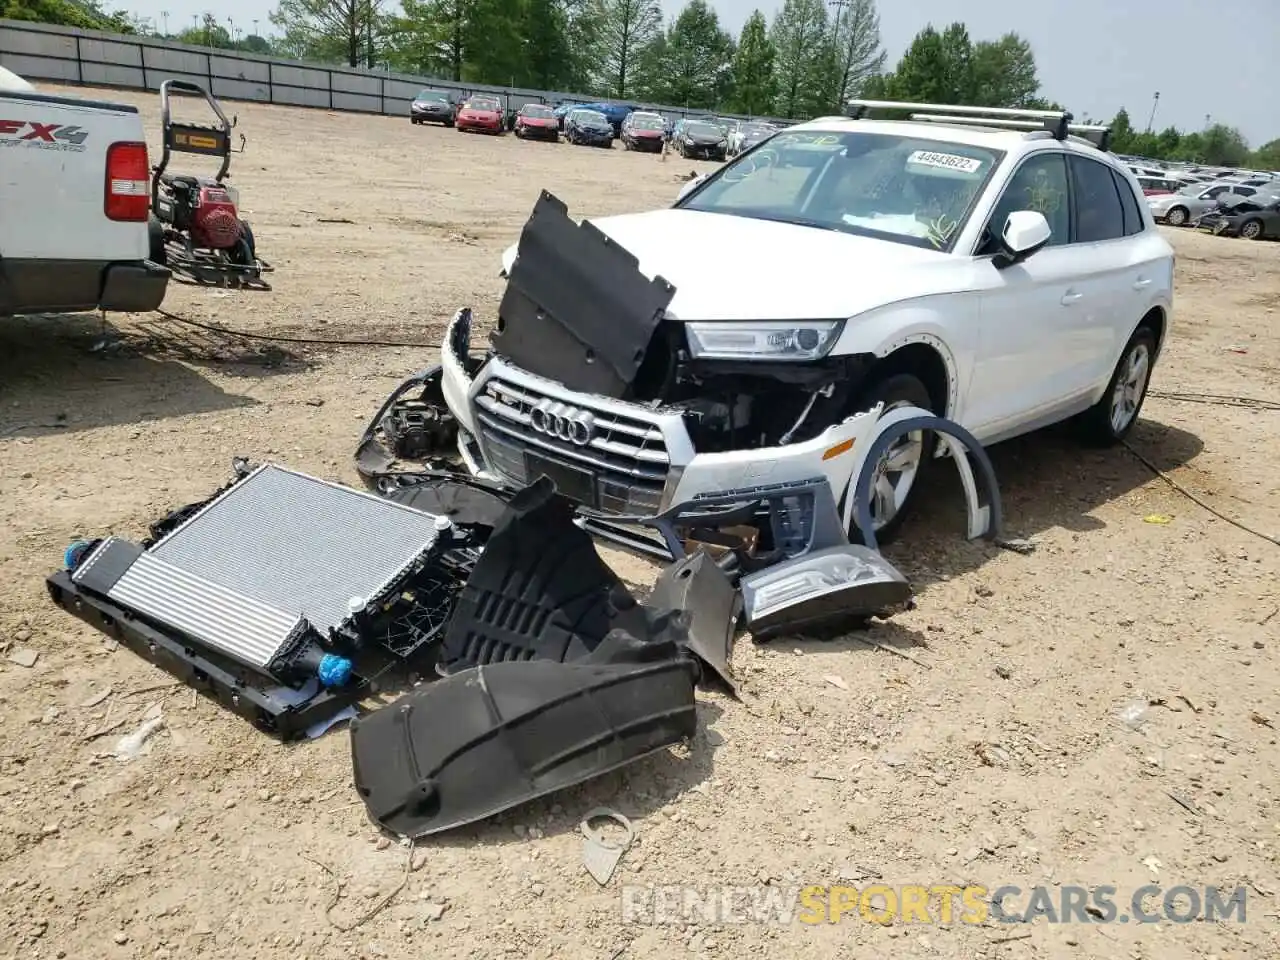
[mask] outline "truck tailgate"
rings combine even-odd
[[[148,254],[149,244],[145,223],[109,221],[104,210],[107,149],[114,142],[145,142],[141,119],[135,106],[38,93],[14,91],[0,93],[0,246],[0,255],[8,259],[46,259],[100,261],[144,260]]]

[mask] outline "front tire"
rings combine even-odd
[[[1167,223],[1171,226],[1180,227],[1186,224],[1189,218],[1189,212],[1187,208],[1179,206],[1175,206],[1168,211],[1165,218]]]
[[[871,492],[871,515],[877,541],[883,543],[891,541],[908,515],[919,485],[919,478],[931,461],[935,440],[931,432],[915,431],[898,440],[885,452],[872,476]],[[862,390],[855,405],[855,410],[866,410],[881,402],[885,406],[882,415],[904,406],[916,406],[934,413],[934,402],[923,382],[912,373],[896,373],[872,382]],[[851,538],[859,535],[856,529],[850,531]]]
[[[1125,347],[1101,400],[1081,416],[1080,424],[1085,442],[1093,446],[1108,447],[1122,442],[1132,430],[1138,419],[1148,388],[1156,351],[1156,335],[1152,328],[1144,324],[1137,328]]]

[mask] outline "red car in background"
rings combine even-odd
[[[459,107],[455,120],[456,129],[460,131],[474,131],[498,134],[503,134],[503,109],[497,98],[483,96],[472,96]]]
[[[628,116],[621,126],[621,137],[625,150],[660,152],[665,144],[665,134],[666,122],[663,116],[655,113],[635,111]]]
[[[1143,175],[1136,176],[1145,196],[1156,196],[1166,194],[1175,193],[1185,185],[1183,182],[1167,178],[1161,178]]]
[[[521,107],[515,118],[514,133],[520,139],[540,139],[558,143],[559,137],[559,123],[551,107],[531,103]]]

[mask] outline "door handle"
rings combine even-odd
[[[1140,279],[1134,282],[1133,288],[1136,292],[1151,286],[1152,280],[1143,278],[1145,279]]]
[[[1082,299],[1083,295],[1078,292],[1070,291],[1062,296],[1061,303],[1065,306],[1069,306]]]

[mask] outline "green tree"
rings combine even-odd
[[[270,55],[273,51],[270,41],[266,38],[256,34],[251,34],[244,37],[239,43],[239,48],[247,52],[263,55]]]
[[[661,10],[657,0],[596,0],[598,6],[593,13],[597,51],[593,59],[599,74],[599,88],[619,99],[624,99],[631,93],[634,72],[643,52],[660,34],[662,22]]]
[[[391,22],[383,7],[383,0],[280,0],[278,7],[269,16],[270,21],[283,32],[279,45],[282,52],[298,58],[326,62],[341,62],[353,67],[364,65],[372,67],[384,52]]]
[[[776,51],[769,37],[765,16],[757,9],[747,20],[741,32],[731,69],[731,92],[728,106],[731,111],[753,116],[768,115],[773,112],[777,86],[774,70]]]
[[[568,12],[561,0],[526,0],[523,9],[521,37],[524,47],[522,58],[524,66],[524,82],[539,89],[554,90],[567,86],[572,82],[571,53],[568,34],[569,18]]]
[[[1011,31],[995,41],[980,41],[973,46],[971,59],[972,91],[981,101],[980,105],[1034,109],[1039,108],[1038,93],[1040,86],[1035,58],[1029,42]]]
[[[1250,158],[1250,163],[1263,169],[1276,171],[1280,169],[1280,139],[1273,139],[1260,147]]]
[[[392,39],[390,57],[392,64],[399,70],[442,76],[457,82],[462,80],[464,67],[469,52],[470,24],[474,6],[473,0],[401,0],[402,14],[394,19],[391,26]]]
[[[645,58],[645,71],[649,98],[670,104],[708,110],[722,101],[727,90],[733,55],[733,40],[721,27],[717,15],[705,0],[690,0]]]
[[[776,108],[781,115],[788,118],[810,117],[825,109],[823,68],[829,66],[830,45],[826,41],[828,24],[826,10],[822,0],[785,0],[783,7],[771,25],[770,38],[776,52],[775,67],[778,89]]]
[[[881,45],[880,25],[875,0],[851,0],[839,8],[831,36],[835,51],[834,106],[842,111],[846,100],[861,94],[868,80],[882,72],[887,56]]]
[[[69,26],[84,29],[93,29],[126,34],[142,33],[142,22],[132,14],[123,11],[107,12],[97,0],[0,0],[0,18]]]
[[[523,15],[521,0],[471,0],[471,14],[468,18],[464,44],[467,55],[462,74],[463,79],[479,83],[516,85],[525,82],[528,66],[521,32]]]
[[[221,49],[234,49],[236,45],[226,28],[217,22],[216,18],[211,14],[206,13],[202,17],[199,25],[184,30],[178,33],[175,38],[180,42],[192,45]]]

